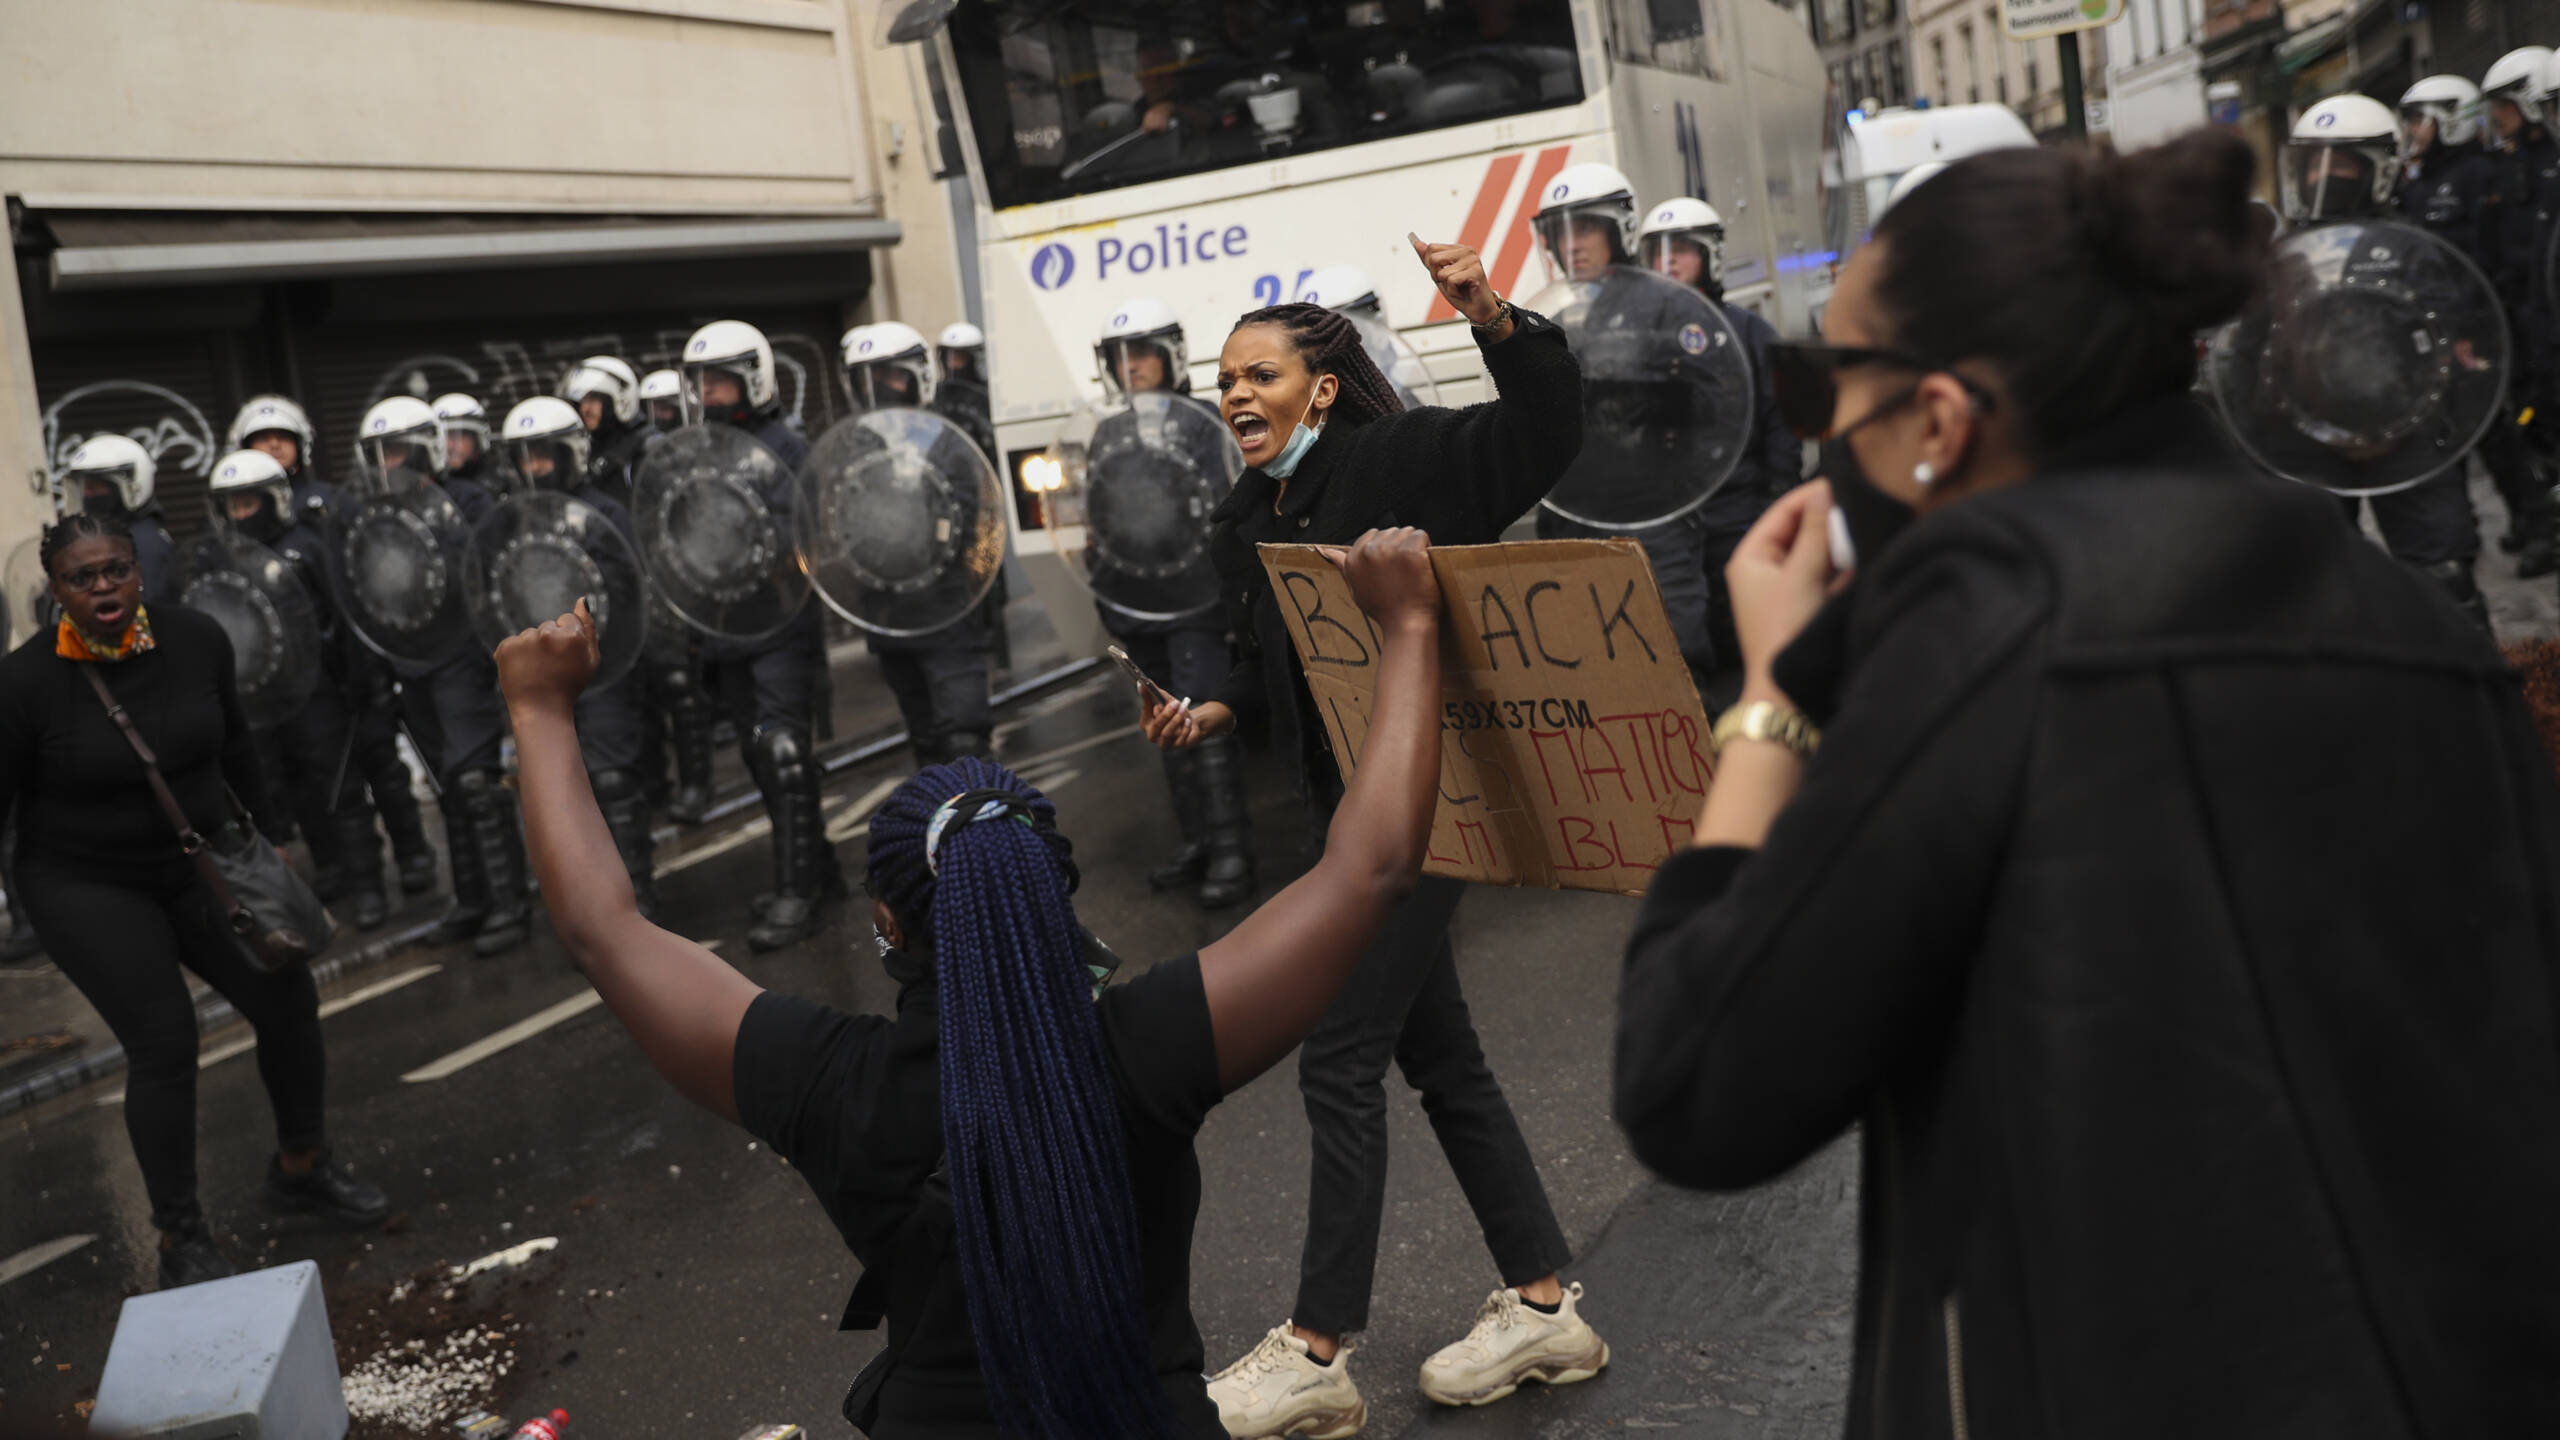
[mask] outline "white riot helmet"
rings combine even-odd
[[[589,435],[579,411],[565,399],[539,395],[518,403],[505,415],[500,436],[515,470],[531,490],[564,491],[578,487],[585,480],[591,448]]]
[[[673,369],[658,369],[643,376],[638,387],[640,400],[646,406],[651,425],[662,430],[670,430],[684,425],[683,402],[683,387],[681,377]]]
[[[1674,244],[1689,246],[1698,252],[1701,267],[1693,284],[1702,289],[1720,292],[1723,283],[1725,230],[1720,214],[1708,202],[1684,195],[1660,202],[1647,209],[1637,234],[1635,250],[1638,262],[1646,268],[1670,275],[1670,263],[1678,254]]]
[[[358,449],[365,467],[378,478],[393,470],[407,470],[415,480],[430,480],[445,473],[445,453],[439,417],[429,404],[412,396],[398,395],[381,400],[367,411],[359,426]]]
[[[98,484],[115,497],[110,507],[129,514],[141,512],[152,502],[155,486],[156,465],[148,451],[130,437],[119,434],[103,434],[89,438],[74,450],[64,470],[65,494],[74,509],[87,510],[93,507],[88,495],[90,484]]]
[[[1094,346],[1101,383],[1106,395],[1114,401],[1125,400],[1130,391],[1127,381],[1131,359],[1148,354],[1162,361],[1162,375],[1155,384],[1145,387],[1189,394],[1187,345],[1179,318],[1170,306],[1156,299],[1140,297],[1121,302],[1107,318]]]
[[[457,435],[470,436],[474,443],[474,457],[484,461],[492,454],[491,428],[485,408],[475,397],[459,392],[451,392],[437,397],[431,404],[444,445],[443,458],[445,472],[450,473],[470,464],[470,460],[457,460],[450,447],[451,439]]]
[[[976,325],[963,321],[946,326],[937,338],[935,358],[943,378],[966,378],[984,386],[988,379],[985,355],[986,340],[983,331]]]
[[[599,355],[584,358],[569,370],[562,380],[557,394],[575,407],[591,395],[603,397],[608,413],[625,426],[638,420],[640,403],[639,378],[630,365],[616,357]]]
[[[290,398],[273,393],[253,397],[243,404],[232,420],[226,435],[226,448],[231,451],[245,449],[256,435],[272,431],[286,433],[295,437],[298,447],[295,469],[308,469],[316,441],[316,432],[304,409]]]
[[[935,365],[921,333],[901,322],[889,321],[858,326],[846,332],[840,341],[843,360],[856,401],[866,410],[897,408],[922,408],[931,401],[935,377]]]
[[[2527,46],[2509,51],[2494,62],[2482,78],[2479,89],[2485,102],[2506,101],[2515,104],[2528,124],[2542,124],[2548,119],[2551,109],[2544,103],[2549,90],[2546,72],[2552,65],[2555,52],[2546,46]]]
[[[1340,313],[1379,318],[1382,306],[1375,279],[1362,268],[1350,265],[1329,265],[1311,271],[1293,298],[1296,302],[1320,305]]]
[[[2369,97],[2353,93],[2334,96],[2313,106],[2294,123],[2279,173],[2286,217],[2295,222],[2377,214],[2388,206],[2402,175],[2399,125],[2393,111]]]
[[[2400,96],[2399,110],[2405,128],[2423,117],[2434,125],[2434,143],[2445,148],[2470,144],[2479,137],[2483,108],[2480,89],[2461,76],[2440,73],[2420,79]],[[2404,128],[2404,148],[2415,154],[2415,146],[2408,143],[2408,131]]]
[[[743,321],[721,320],[701,327],[687,340],[678,365],[688,421],[710,418],[740,424],[750,415],[774,405],[778,394],[772,347],[762,331]],[[736,376],[740,382],[743,402],[714,415],[703,398],[703,377],[714,370]]]
[[[291,516],[291,479],[281,463],[261,450],[239,449],[224,457],[215,467],[208,482],[213,522],[219,527],[241,529],[263,543],[282,531]],[[262,496],[269,504],[265,524],[259,527],[230,513],[228,499],[240,495]]]
[[[1539,197],[1534,225],[1553,279],[1590,278],[1607,264],[1624,263],[1634,255],[1636,210],[1632,187],[1623,173],[1606,163],[1586,162],[1565,167],[1550,180]],[[1595,223],[1606,226],[1610,254],[1598,265],[1586,265],[1579,274],[1573,263],[1573,231]]]

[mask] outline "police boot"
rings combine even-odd
[[[658,903],[654,883],[654,847],[645,788],[638,771],[630,769],[607,769],[592,776],[592,785],[599,807],[631,883],[637,907],[643,918],[654,920]]]
[[[1232,736],[1219,736],[1196,746],[1207,864],[1197,898],[1205,909],[1225,908],[1245,899],[1255,890],[1256,880],[1240,742]]]
[[[387,917],[387,903],[383,884],[381,842],[368,811],[352,806],[334,820],[347,881],[349,919],[360,930],[371,930],[381,925]]]
[[[474,953],[484,958],[496,956],[523,944],[529,935],[528,868],[514,800],[493,771],[467,771],[456,784],[465,798],[471,844],[485,877],[487,908],[473,941]]]
[[[435,889],[437,870],[435,851],[424,830],[421,812],[406,763],[397,762],[395,748],[393,764],[383,767],[379,774],[366,776],[366,783],[384,832],[388,835],[397,866],[402,893],[415,896]]]
[[[666,720],[675,766],[675,785],[666,805],[667,816],[682,825],[700,825],[712,802],[713,742],[711,718],[706,700],[691,675],[670,683]]]
[[[473,938],[480,932],[489,910],[488,879],[459,784],[440,801],[445,831],[447,858],[452,880],[452,903],[423,939],[429,945],[447,945]]]
[[[766,799],[771,821],[776,885],[771,901],[762,907],[747,938],[757,952],[779,949],[805,939],[819,928],[822,904],[843,890],[843,879],[825,832],[818,769],[806,738],[788,727],[775,726],[759,732],[749,745],[762,781],[767,782]]]
[[[1208,857],[1202,838],[1203,820],[1196,754],[1190,750],[1161,750],[1160,754],[1183,845],[1170,859],[1149,873],[1150,890],[1160,893],[1199,884],[1206,873]]]
[[[2452,560],[2419,567],[2422,573],[2443,592],[2452,603],[2485,632],[2492,630],[2485,599],[2476,582],[2473,563],[2468,560]]]
[[[2560,570],[2560,501],[2555,501],[2553,493],[2541,485],[2538,475],[2526,503],[2513,522],[2520,533],[2520,543],[2516,551],[2516,573],[2519,578],[2536,578]]]

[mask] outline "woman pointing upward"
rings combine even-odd
[[[1248,311],[1225,340],[1217,377],[1221,411],[1249,467],[1213,516],[1211,550],[1243,655],[1216,697],[1189,710],[1160,705],[1146,719],[1150,739],[1176,749],[1233,729],[1240,713],[1268,716],[1275,745],[1294,761],[1320,836],[1345,788],[1254,545],[1267,542],[1341,544],[1376,526],[1415,526],[1440,545],[1491,543],[1544,496],[1579,451],[1582,434],[1581,373],[1558,326],[1499,297],[1472,248],[1413,240],[1416,255],[1450,303],[1472,323],[1497,400],[1462,409],[1402,407],[1348,318],[1311,303]],[[1349,1436],[1365,1419],[1365,1405],[1340,1356],[1341,1336],[1365,1328],[1385,1193],[1387,1129],[1383,1080],[1391,1059],[1417,1091],[1486,1239],[1501,1279],[1468,1334],[1423,1364],[1420,1387],[1441,1404],[1486,1404],[1530,1378],[1554,1383],[1587,1378],[1607,1363],[1608,1348],[1581,1319],[1555,1273],[1570,1256],[1523,1136],[1484,1057],[1460,988],[1447,930],[1464,887],[1456,880],[1427,877],[1387,917],[1341,993],[1300,1051],[1300,1086],[1313,1133],[1308,1221],[1293,1315],[1210,1385],[1231,1436]]]

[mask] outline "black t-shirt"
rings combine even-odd
[[[997,1435],[968,1320],[942,1158],[938,1079],[938,1010],[934,986],[927,980],[904,988],[895,1018],[847,1013],[797,997],[768,992],[754,1001],[739,1027],[734,1064],[735,1096],[742,1124],[799,1169],[865,1269],[865,1286],[886,1308],[890,1344],[904,1347],[882,1393],[874,1437]],[[1188,1300],[1189,1256],[1202,1187],[1193,1141],[1210,1108],[1223,1097],[1197,955],[1166,961],[1102,995],[1095,1005],[1117,1090],[1141,1248],[1144,1300],[1151,1358],[1179,1432],[1211,1440],[1225,1436],[1202,1380],[1204,1349]]]

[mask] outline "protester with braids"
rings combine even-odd
[[[530,848],[557,936],[658,1070],[690,1098],[753,1132],[799,1168],[864,1268],[847,1319],[888,1326],[887,1345],[848,1398],[847,1415],[874,1436],[1222,1437],[1201,1377],[1204,1348],[1189,1308],[1189,1247],[1202,1187],[1193,1139],[1209,1108],[1288,1054],[1323,1012],[1382,918],[1415,881],[1427,845],[1439,766],[1437,593],[1423,536],[1397,529],[1368,535],[1339,560],[1354,595],[1384,636],[1379,689],[1359,768],[1322,861],[1220,940],[1095,995],[1095,962],[1113,963],[1079,926],[1070,899],[1078,875],[1049,801],[997,763],[973,759],[927,770],[896,790],[871,820],[869,876],[883,961],[901,985],[896,1016],[852,1015],[759,988],[705,949],[640,918],[578,756],[572,703],[597,664],[592,628],[582,611],[505,641],[496,657],[514,726]]]
[[[230,639],[211,617],[170,603],[143,604],[135,544],[123,519],[73,513],[43,531],[38,555],[63,618],[0,660],[0,825],[14,817],[21,839],[17,899],[51,957],[106,1021],[129,1060],[123,1113],[160,1239],[159,1282],[166,1288],[230,1275],[199,1204],[195,1160],[198,1041],[195,1006],[181,967],[194,971],[235,1007],[256,1033],[258,1070],[276,1117],[279,1152],[268,1168],[264,1194],[268,1208],[358,1226],[381,1222],[388,1209],[383,1192],[332,1165],[322,1117],[326,1061],[314,982],[305,966],[269,973],[252,967],[187,856],[139,757],[88,680],[94,673],[155,754],[159,769],[194,831],[210,836],[233,821],[233,795],[252,807],[265,834],[282,834],[290,823],[274,812],[238,698]]]
[[[1581,374],[1557,326],[1496,296],[1471,248],[1415,242],[1417,255],[1449,302],[1472,322],[1497,399],[1464,409],[1402,409],[1347,317],[1313,304],[1280,305],[1245,313],[1223,346],[1217,379],[1222,410],[1249,467],[1214,515],[1211,547],[1243,655],[1218,696],[1189,710],[1159,705],[1146,718],[1149,738],[1174,749],[1232,730],[1240,714],[1267,716],[1276,745],[1297,763],[1318,827],[1329,824],[1343,786],[1255,546],[1258,541],[1340,543],[1375,525],[1414,525],[1438,544],[1491,543],[1539,501],[1577,455],[1582,440]],[[1422,1390],[1443,1403],[1483,1403],[1509,1394],[1523,1379],[1580,1380],[1606,1363],[1607,1348],[1579,1317],[1555,1273],[1570,1256],[1523,1136],[1481,1050],[1458,981],[1448,930],[1463,885],[1426,878],[1381,929],[1355,976],[1300,1053],[1300,1086],[1313,1133],[1308,1222],[1293,1316],[1211,1386],[1232,1435],[1344,1434],[1366,1407],[1336,1356],[1341,1336],[1365,1326],[1382,1213],[1388,1149],[1383,1079],[1392,1058],[1417,1091],[1487,1240],[1500,1280],[1469,1335],[1424,1364]]]

